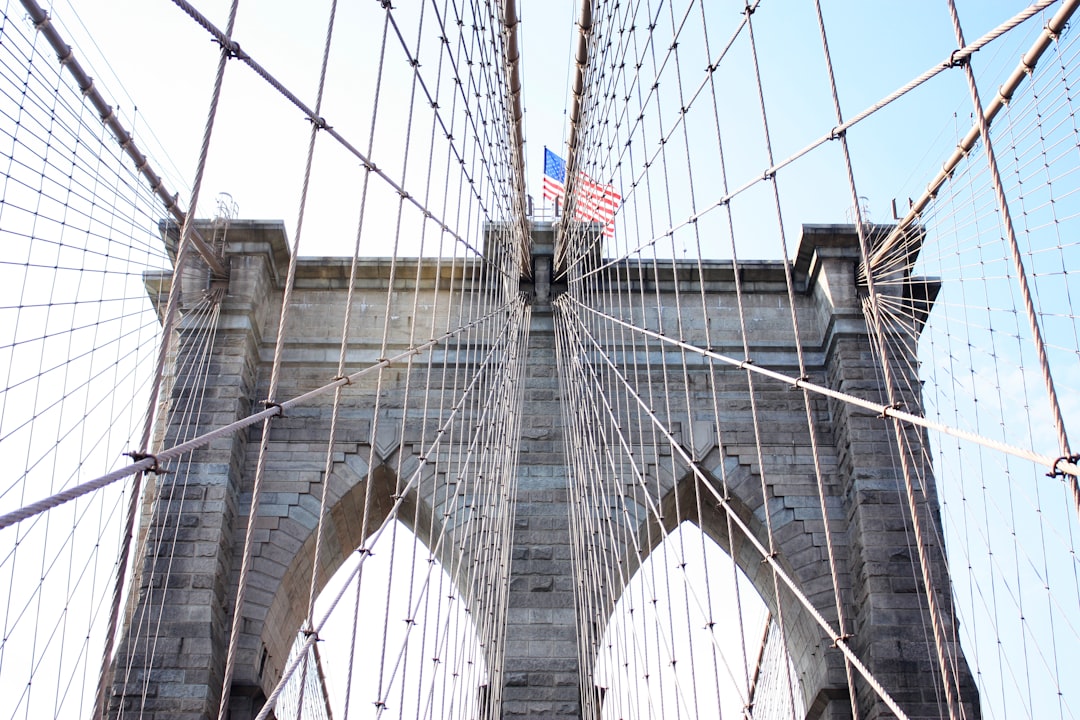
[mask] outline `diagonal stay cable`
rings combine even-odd
[[[46,12],[33,0],[20,0],[35,28],[44,35],[57,54],[60,64],[66,67],[80,89],[97,111],[103,123],[109,127],[118,143],[129,156],[167,210],[181,224],[186,224],[187,214],[178,206],[175,195],[170,195],[162,180],[151,167],[149,160],[137,147],[132,136],[119,121],[112,106],[108,105],[74,55],[73,49],[66,44]],[[196,229],[191,229],[190,241],[217,276],[227,275],[227,269]]]
[[[775,163],[741,185],[727,191],[719,198],[661,232],[643,241],[635,248],[621,257],[605,261],[585,273],[585,277],[601,272],[615,263],[655,244],[661,239],[684,227],[691,225],[718,208],[728,205],[734,198],[743,194],[761,182],[768,180],[778,172],[823,145],[844,135],[850,128],[881,110],[944,71],[966,62],[973,54],[1051,5],[1058,0],[1039,0],[976,40],[951,53],[949,57],[937,63],[917,77],[852,117],[786,158]],[[1052,34],[1056,31],[1051,28],[1043,32]],[[911,225],[908,221],[900,226]],[[684,114],[676,122],[681,122]]]
[[[848,645],[847,640],[837,632],[818,610],[778,561],[777,556],[766,548],[739,515],[728,499],[715,488],[697,462],[692,458],[653,412],[633,387],[627,378],[580,320],[580,316],[568,310],[564,316],[576,318],[582,334],[592,343],[598,356],[607,364],[614,376],[625,388],[629,397],[640,407],[653,426],[669,444],[673,453],[677,453],[699,482],[707,488],[716,501],[716,507],[730,517],[733,523],[775,573],[777,579],[785,585],[816,623],[827,633],[829,637],[883,701],[900,719],[907,720],[907,716],[888,692]],[[568,296],[564,295],[555,302],[566,305]]]
[[[459,327],[346,376],[338,378],[320,387],[249,416],[152,455],[136,458],[136,462],[105,475],[0,516],[0,530],[111,484],[116,481],[139,472],[151,471],[160,467],[160,463],[176,459],[186,453],[204,446],[219,437],[226,436],[268,418],[282,414],[289,409],[303,404],[336,388],[347,385],[368,374],[393,365],[432,349],[464,332],[472,329],[505,312],[515,304],[516,300],[511,300],[487,314]]]
[[[649,337],[665,342],[734,367],[750,371],[811,392],[838,400],[868,410],[885,418],[892,418],[944,434],[972,442],[1047,467],[1051,473],[1063,473],[1080,478],[1080,466],[1067,457],[1056,458],[1018,447],[995,441],[983,436],[930,420],[924,416],[913,414],[892,406],[881,404],[810,382],[802,378],[796,378],[754,364],[752,360],[741,360],[664,335],[617,318],[585,305],[570,296],[564,295],[585,311]]]
[[[435,461],[436,455],[445,438],[479,385],[487,370],[491,367],[497,351],[503,346],[495,342],[485,355],[469,382],[462,390],[460,396],[430,443],[418,457],[419,462],[405,483],[396,489],[394,501],[379,525],[365,541],[364,547],[368,549],[376,545],[383,533],[395,521],[402,506],[428,465]],[[360,552],[360,559],[349,575],[343,582],[338,593],[328,605],[322,617],[293,661],[283,671],[274,689],[267,698],[255,720],[263,720],[272,711],[283,688],[302,661],[304,656],[319,638],[319,633],[356,577],[361,571],[371,552]],[[520,298],[516,298],[505,306],[499,308],[498,312],[505,312],[517,309],[517,318],[513,311],[503,324],[503,336],[507,335],[516,319],[520,324],[520,315],[525,310]],[[498,388],[494,386],[488,390],[489,398]]]
[[[388,184],[393,191],[420,211],[427,219],[431,220],[449,235],[479,257],[485,257],[482,252],[438,217],[384,171],[372,162],[369,157],[354,146],[322,117],[272,75],[254,59],[242,51],[238,42],[232,40],[186,0],[172,0],[176,5],[213,36],[214,40],[228,50],[231,56],[243,62],[280,94],[307,116],[309,121],[336,140],[343,148],[358,159],[367,170],[373,172]]]

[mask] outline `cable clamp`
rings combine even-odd
[[[846,128],[841,129],[839,126],[833,128],[830,132],[829,139],[832,140],[837,140],[845,137],[847,132]]]
[[[967,65],[970,61],[970,55],[966,55],[962,57],[958,57],[958,55],[963,49],[956,49],[950,54],[949,67],[961,67]]]
[[[122,453],[130,458],[137,463],[147,459],[153,459],[153,465],[143,472],[149,472],[161,475],[169,473],[169,471],[161,467],[156,456],[152,454],[136,451]]]
[[[890,405],[883,406],[882,412],[878,416],[879,418],[886,419],[890,417],[887,411],[890,410],[898,411],[902,410],[904,406],[902,402],[897,402]]]
[[[768,564],[770,560],[775,560],[778,556],[777,552],[773,551],[766,554],[765,555],[760,562],[763,565]]]
[[[271,400],[267,399],[262,401],[263,406],[268,409],[273,408],[278,408],[278,414],[275,416],[283,418],[286,417],[284,408],[281,404]]]
[[[346,375],[337,375],[332,378],[332,382],[344,381],[344,386],[352,385],[353,382],[350,376]]]
[[[833,641],[831,647],[837,648],[841,642],[845,643],[853,637],[853,635],[849,633],[845,633],[837,636]]]
[[[242,52],[239,43],[231,39],[222,40],[218,38],[214,38],[214,40],[226,53],[228,59],[248,59],[248,56]]]
[[[1056,459],[1051,467],[1051,471],[1046,473],[1046,477],[1065,477],[1071,475],[1058,468],[1059,464],[1066,463],[1077,464],[1080,460],[1080,454],[1070,455],[1062,456]]]
[[[805,375],[801,375],[795,379],[794,383],[790,386],[790,390],[794,391],[802,389],[801,383],[808,383],[810,380],[809,376]]]

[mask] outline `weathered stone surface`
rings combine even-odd
[[[320,586],[373,529],[369,520],[387,516],[399,478],[411,474],[438,423],[413,411],[424,387],[454,386],[456,365],[475,367],[482,340],[438,347],[406,398],[407,369],[387,369],[378,414],[373,413],[374,380],[357,381],[342,405],[330,476],[323,477],[329,422],[329,400],[316,401],[270,423],[263,493],[254,516],[254,559],[242,616],[242,633],[231,706],[234,718],[252,717],[279,674],[306,609],[311,566],[318,564]],[[188,474],[160,477],[148,490],[140,533],[143,563],[135,569],[126,632],[117,654],[126,661],[113,677],[112,715],[147,688],[143,718],[205,718],[215,715],[224,671],[224,655],[262,430],[257,426],[196,451]],[[527,353],[505,626],[480,630],[504,643],[504,666],[491,668],[492,698],[506,718],[582,717],[582,697],[603,697],[595,687],[581,687],[580,651],[590,658],[596,649],[580,642],[572,568],[571,507],[586,500],[570,494],[551,299],[562,289],[541,281],[535,291]],[[753,406],[745,371],[706,363],[700,356],[633,350],[622,360],[639,360],[630,380],[663,388],[661,395],[687,399],[692,411],[660,410],[670,431],[718,489],[725,482],[731,506],[765,545],[770,524],[779,561],[826,621],[838,622],[834,588],[827,561],[822,503],[802,394],[774,382],[755,381]],[[922,639],[926,613],[908,542],[911,521],[893,459],[895,440],[887,422],[837,401],[810,398],[824,501],[835,550],[839,587],[853,648],[913,717],[939,716],[933,651]],[[272,223],[237,222],[229,234],[230,279],[198,424],[204,429],[249,415],[266,392],[287,254],[283,230]],[[885,402],[856,287],[857,253],[850,228],[823,226],[806,229],[794,267],[803,351],[810,381]],[[644,468],[662,519],[651,518],[639,486],[629,480],[590,507],[649,552],[681,521],[695,522],[731,555],[767,599],[774,579],[746,538],[728,536],[728,522],[713,502],[697,503],[708,492],[651,429],[629,418],[623,427],[635,444],[655,446],[657,459]],[[293,397],[335,376],[348,260],[302,259],[278,398]],[[686,303],[678,314],[673,292],[697,294],[697,264],[676,265],[653,278],[660,301],[636,311],[636,322],[699,334],[708,326],[715,350],[733,357],[743,354],[731,264],[704,263],[707,313]],[[812,617],[791,596],[782,594],[784,625],[809,718],[845,718],[851,711],[842,657]],[[795,376],[798,368],[781,264],[747,263],[740,269],[754,362]],[[390,327],[391,345],[400,349],[447,326],[449,271],[401,260]],[[379,362],[388,263],[366,260],[361,269],[347,366],[358,369]],[[399,513],[424,542],[466,524],[476,489],[460,484],[436,496],[434,478],[422,477]],[[441,545],[438,552],[462,594],[487,616],[495,566],[463,567],[453,561],[458,548]],[[620,573],[604,579],[615,594],[641,562],[627,546],[594,546]],[[171,386],[171,406],[179,410],[203,376],[179,373]],[[889,716],[866,683],[859,682],[857,701],[863,719]],[[321,555],[315,558],[313,533],[324,487],[329,507]],[[961,658],[959,665],[968,717],[977,715],[975,690]],[[181,325],[178,361],[189,351],[199,328]],[[932,474],[924,467],[927,501],[919,513],[937,514]],[[183,423],[176,419],[160,429],[168,445],[180,438]],[[932,571],[939,580],[946,577],[941,548],[931,547]],[[151,647],[138,630],[160,622],[159,641]],[[952,622],[946,583],[938,586],[947,622]],[[455,283],[467,282],[471,265],[458,262]],[[677,371],[649,376],[645,360],[655,369],[678,363]],[[467,532],[488,532],[486,519]],[[921,448],[917,432],[907,439]]]

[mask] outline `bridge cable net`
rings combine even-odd
[[[0,497],[0,512],[11,511],[131,462],[123,453],[139,451],[161,330],[155,304],[161,296],[157,278],[170,269],[169,247],[158,224],[170,216],[160,198],[142,179],[139,171],[17,5],[7,3],[2,17],[2,73],[3,197],[0,224],[4,253],[0,268],[0,369],[4,379],[0,399],[0,437],[6,461]],[[72,717],[91,714],[112,609],[119,601],[115,575],[121,561],[125,517],[132,500],[130,486],[113,486],[10,529],[4,542],[0,589],[4,602],[0,665],[5,717],[47,716]]]
[[[17,701],[12,714],[142,716],[159,692],[156,658],[176,652],[168,623],[175,622],[176,598],[205,594],[222,624],[245,615],[244,588],[259,569],[240,568],[238,607],[226,613],[223,588],[207,587],[197,543],[214,537],[195,514],[225,501],[204,479],[218,446],[259,419],[243,418],[230,429],[209,422],[229,399],[212,382],[231,371],[219,361],[221,311],[230,298],[211,264],[183,248],[190,235],[214,233],[214,251],[225,256],[251,237],[228,233],[229,217],[158,230],[164,211],[134,172],[31,25],[7,18],[4,46],[22,52],[8,62],[11,139],[7,185],[27,188],[5,194],[5,230],[27,247],[4,307],[17,319],[9,349],[7,407],[25,410],[23,385],[42,398],[21,416],[7,412],[11,448],[26,446],[27,470],[7,491],[14,544],[8,559],[8,623],[4,644],[10,658],[0,672]],[[528,312],[517,295],[522,239],[512,198],[513,162],[507,128],[501,38],[483,31],[500,25],[495,6],[487,6],[470,18],[447,2],[403,19],[388,5],[376,8],[383,39],[373,49],[390,82],[412,87],[409,106],[380,104],[381,71],[373,93],[367,148],[354,190],[361,197],[353,263],[342,266],[351,295],[337,327],[339,362],[280,379],[292,304],[309,300],[304,277],[295,280],[307,186],[302,194],[279,330],[272,375],[231,393],[244,408],[256,392],[267,398],[268,417],[284,415],[294,397],[324,396],[334,416],[374,404],[366,434],[323,432],[327,467],[311,481],[321,497],[342,464],[340,446],[352,446],[353,466],[392,468],[391,507],[364,512],[350,588],[357,597],[382,594],[384,587],[408,587],[409,625],[423,627],[382,646],[378,686],[361,703],[385,709],[404,697],[403,675],[429,689],[408,701],[431,716],[472,715],[498,701],[487,696],[487,666],[497,667],[504,583],[492,581],[508,564],[519,370]],[[84,480],[120,462],[120,449],[136,453],[136,478],[149,486],[128,517],[140,517],[140,553],[126,578],[115,557],[127,505],[123,472],[52,499],[27,514],[28,501],[63,488],[63,478]],[[327,551],[318,549],[325,514],[306,506],[292,511],[315,522],[310,583],[296,656],[308,664],[311,644],[343,593],[316,612],[315,597],[327,580]],[[412,560],[426,572],[360,590],[365,559],[397,543],[412,544]],[[153,370],[156,345],[167,360],[153,445],[138,440],[147,367]],[[96,678],[103,631],[113,587],[137,589],[127,602],[127,627]],[[267,500],[258,485],[275,483],[273,422],[266,420],[262,456],[248,461],[256,470],[256,490],[245,499],[253,529]],[[374,248],[392,255],[389,286],[368,287],[352,298],[358,257]],[[107,358],[104,401],[79,386],[81,348],[90,356]],[[82,424],[46,416],[61,400],[38,389],[68,382],[66,405],[85,407]],[[42,597],[57,582],[93,614],[68,635],[76,613]],[[267,713],[293,671],[282,654],[266,670]],[[376,446],[380,423],[410,439],[422,458]],[[313,104],[307,167],[320,133],[349,149],[354,148],[320,119],[320,101]],[[119,421],[90,415],[95,402],[131,419],[132,433],[117,440]],[[398,264],[398,239],[419,237],[419,255],[431,258]],[[67,126],[41,129],[19,116],[35,106]],[[421,490],[441,498],[439,515],[420,515],[415,496]],[[484,621],[477,627],[438,600],[448,594]],[[119,276],[125,295],[102,283],[83,291],[94,272]],[[242,675],[259,664],[238,650],[243,633],[233,631],[229,657],[241,656]],[[95,176],[105,178],[111,162],[114,186],[96,205]],[[398,142],[395,122],[407,127],[404,155],[378,149]],[[87,450],[59,463],[68,434]],[[174,331],[158,342],[159,320],[175,312]],[[234,676],[212,702],[226,714]],[[364,509],[383,502],[368,482],[361,498]],[[223,36],[222,64],[237,54],[226,29]],[[446,653],[448,671],[431,668],[429,653]],[[326,688],[300,688],[300,709]],[[456,646],[451,633],[477,636],[482,644]],[[71,360],[50,365],[43,345],[68,345],[50,355]],[[28,561],[42,584],[22,588]],[[356,615],[352,616],[353,646],[335,648],[338,661],[356,645]],[[402,539],[401,522],[428,545]],[[133,306],[126,314],[102,311],[109,303]],[[47,298],[26,291],[32,285],[55,288]],[[298,96],[258,69],[290,101]],[[205,151],[217,113],[216,98],[207,125]],[[404,410],[415,405],[425,408],[419,423]],[[79,311],[79,320],[56,321],[55,315]],[[421,52],[431,59],[430,72],[416,60]],[[41,548],[26,537],[38,526]],[[354,673],[370,675],[370,657]],[[56,523],[76,528],[66,535],[55,531]],[[78,335],[98,335],[98,349]],[[113,536],[111,551],[95,535]],[[31,472],[49,466],[42,483]],[[331,9],[326,49],[335,25]],[[393,248],[372,244],[390,236]],[[364,217],[368,201],[379,211]],[[92,429],[109,428],[101,440]]]
[[[779,479],[801,473],[820,490],[816,518],[824,572],[835,592],[827,632],[841,646],[854,634],[839,583],[828,489],[834,471],[815,419],[854,401],[830,394],[838,390],[868,400],[865,390],[825,373],[795,296],[802,293],[791,262],[785,268],[787,331],[794,353],[780,357],[744,284],[765,285],[752,260],[771,239],[776,257],[793,255],[791,209],[807,207],[807,182],[819,193],[827,176],[847,195],[861,262],[859,294],[875,350],[881,416],[894,418],[892,461],[901,481],[893,488],[908,520],[895,526],[907,536],[907,569],[918,604],[941,717],[971,716],[970,678],[956,652],[963,646],[978,682],[985,716],[1073,716],[1077,704],[1062,673],[1076,640],[1075,476],[1061,470],[1073,461],[1067,442],[1077,345],[1067,283],[1076,143],[1070,92],[1076,74],[1066,28],[1072,5],[1033,7],[1001,25],[984,37],[1007,44],[991,61],[965,52],[931,71],[959,75],[970,65],[985,86],[1009,93],[993,124],[1006,206],[1017,219],[1018,262],[1006,243],[1002,204],[980,142],[959,158],[918,211],[896,225],[871,224],[856,172],[860,140],[872,146],[875,117],[922,82],[912,81],[846,122],[835,78],[851,69],[833,63],[846,38],[827,31],[838,15],[822,2],[796,17],[748,2],[742,20],[717,21],[707,6],[646,4],[630,7],[601,4],[588,16],[588,59],[577,144],[569,150],[583,176],[617,187],[623,199],[611,231],[575,222],[572,203],[562,218],[560,253],[569,290],[558,302],[568,423],[579,429],[572,472],[582,497],[582,612],[598,631],[582,644],[582,668],[594,663],[618,670],[591,700],[605,714],[620,697],[625,706],[610,716],[697,713],[703,685],[720,686],[699,664],[686,671],[688,638],[715,631],[705,603],[699,616],[678,607],[661,630],[646,622],[614,641],[599,628],[618,626],[623,634],[660,603],[671,585],[643,580],[638,601],[625,600],[631,568],[701,566],[684,547],[682,523],[707,524],[704,507],[723,509],[706,533],[733,549],[746,491],[733,491],[731,475],[758,475],[756,555],[735,560],[744,570],[763,562],[773,574],[746,571],[771,610],[786,657],[772,666],[787,677],[788,711],[814,699],[799,694],[813,685],[803,643],[784,636],[799,625],[783,616],[813,607],[783,582],[784,555],[774,522],[788,526],[793,508]],[[770,89],[803,70],[764,61],[761,48],[792,41],[794,26],[817,43],[818,57],[798,56],[816,71],[824,107]],[[798,390],[806,421],[801,429],[783,427],[780,447],[770,397],[780,380]],[[843,658],[854,715],[866,710],[853,699],[875,692],[898,714],[887,683],[862,673],[855,657]],[[717,277],[712,258],[726,242],[736,306],[708,308],[705,289]],[[955,147],[978,119],[965,83],[939,103],[957,103]],[[825,141],[802,142],[784,117],[794,113]],[[729,697],[736,712],[753,713],[746,683]],[[1054,388],[1066,407],[1059,427],[1046,388]],[[740,625],[735,649],[749,645],[742,611],[728,619]],[[652,684],[666,671],[668,698]],[[748,160],[748,139],[764,149]],[[793,449],[802,443],[813,452],[811,461]],[[949,548],[950,585],[940,548]],[[1024,313],[1029,291],[1035,313]]]
[[[1076,70],[1070,35],[1047,1],[994,25],[975,43],[992,57],[956,51],[846,121],[847,18],[815,3],[792,14],[750,2],[740,16],[694,3],[589,6],[580,100],[569,167],[620,189],[622,203],[610,227],[563,219],[555,253],[567,290],[556,302],[557,346],[570,467],[583,711],[593,716],[802,716],[831,667],[857,718],[879,701],[902,717],[906,706],[860,654],[835,528],[846,512],[834,491],[838,463],[823,418],[847,412],[887,426],[902,550],[890,567],[895,584],[911,586],[938,716],[970,717],[974,675],[984,716],[1074,716],[1078,701],[1065,678],[1076,643],[1075,464],[1068,441],[1078,346],[1069,290],[1077,138],[1071,96]],[[229,217],[160,230],[165,212],[49,53],[21,19],[4,18],[9,150],[2,227],[26,258],[7,262],[8,358],[2,440],[26,465],[5,488],[7,607],[0,680],[18,700],[11,716],[153,713],[180,592],[206,595],[214,626],[230,628],[224,680],[202,710],[225,716],[239,687],[267,696],[260,716],[307,716],[340,702],[344,713],[493,716],[499,712],[522,371],[530,312],[517,294],[523,255],[520,149],[514,146],[500,5],[368,9],[364,32],[377,28],[359,66],[376,69],[362,120],[330,112],[337,9],[330,3],[318,83],[288,88],[255,56],[187,2],[176,3],[220,44],[220,67],[253,74],[311,124],[297,128],[299,197],[280,314],[261,321],[272,365],[264,376],[229,375],[214,357],[235,326],[221,323],[230,301],[212,267],[186,246],[197,234],[226,259],[246,241]],[[824,202],[848,209],[861,269],[859,295],[877,359],[857,378],[830,375],[804,305],[795,226]],[[902,232],[870,222],[861,194],[867,183],[895,194],[905,183],[875,178],[860,162],[860,147],[876,147],[886,112],[924,113],[920,97],[939,74],[960,82],[928,103],[955,118],[947,145],[970,146]],[[215,538],[196,513],[227,505],[204,479],[244,431],[260,441],[243,459],[254,486],[240,495],[242,561],[229,588],[207,588],[198,556],[176,551]],[[321,151],[360,162],[349,182],[358,199],[354,259],[321,276],[300,262],[317,211]],[[962,141],[979,122],[964,76],[970,65],[981,85],[996,88],[1043,35],[1053,42],[992,123],[993,154]],[[269,526],[305,527],[292,552],[306,593],[286,607],[264,599]],[[389,282],[376,288],[357,275],[358,259],[374,247],[390,254]],[[291,463],[287,446],[299,436],[324,450],[319,469]],[[787,72],[816,91],[793,130]],[[254,636],[243,620],[264,613],[279,619],[288,637]],[[117,548],[137,515],[142,548],[127,570]],[[346,665],[343,699],[324,688],[318,665]],[[351,535],[335,527],[331,508],[347,502],[360,519]],[[343,306],[319,305],[324,281],[348,288]],[[817,562],[802,565],[789,533],[799,526]],[[132,398],[150,397],[157,357],[170,360],[148,411]],[[338,335],[336,353],[305,354],[312,338]],[[763,328],[757,293],[768,284],[776,307]],[[758,275],[760,256],[785,258],[779,275]],[[372,581],[378,557],[402,554],[383,580]],[[711,307],[709,289],[731,288],[732,307]],[[152,445],[138,439],[143,417],[160,420]],[[237,422],[216,422],[221,402],[243,409]],[[128,633],[107,628],[125,602]],[[140,455],[114,475],[120,448]],[[405,637],[386,631],[400,606]],[[805,486],[801,494],[780,492],[790,476]],[[384,614],[373,638],[363,619]],[[416,497],[444,498],[426,511]],[[380,611],[361,604],[385,593]]]

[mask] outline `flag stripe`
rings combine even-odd
[[[622,198],[613,185],[597,183],[584,173],[578,173],[576,177],[574,197],[574,219],[584,221],[597,222],[604,225],[603,234],[608,237],[614,236],[614,216],[620,206]],[[566,162],[545,147],[544,172],[542,194],[544,199],[558,200],[565,196]]]

